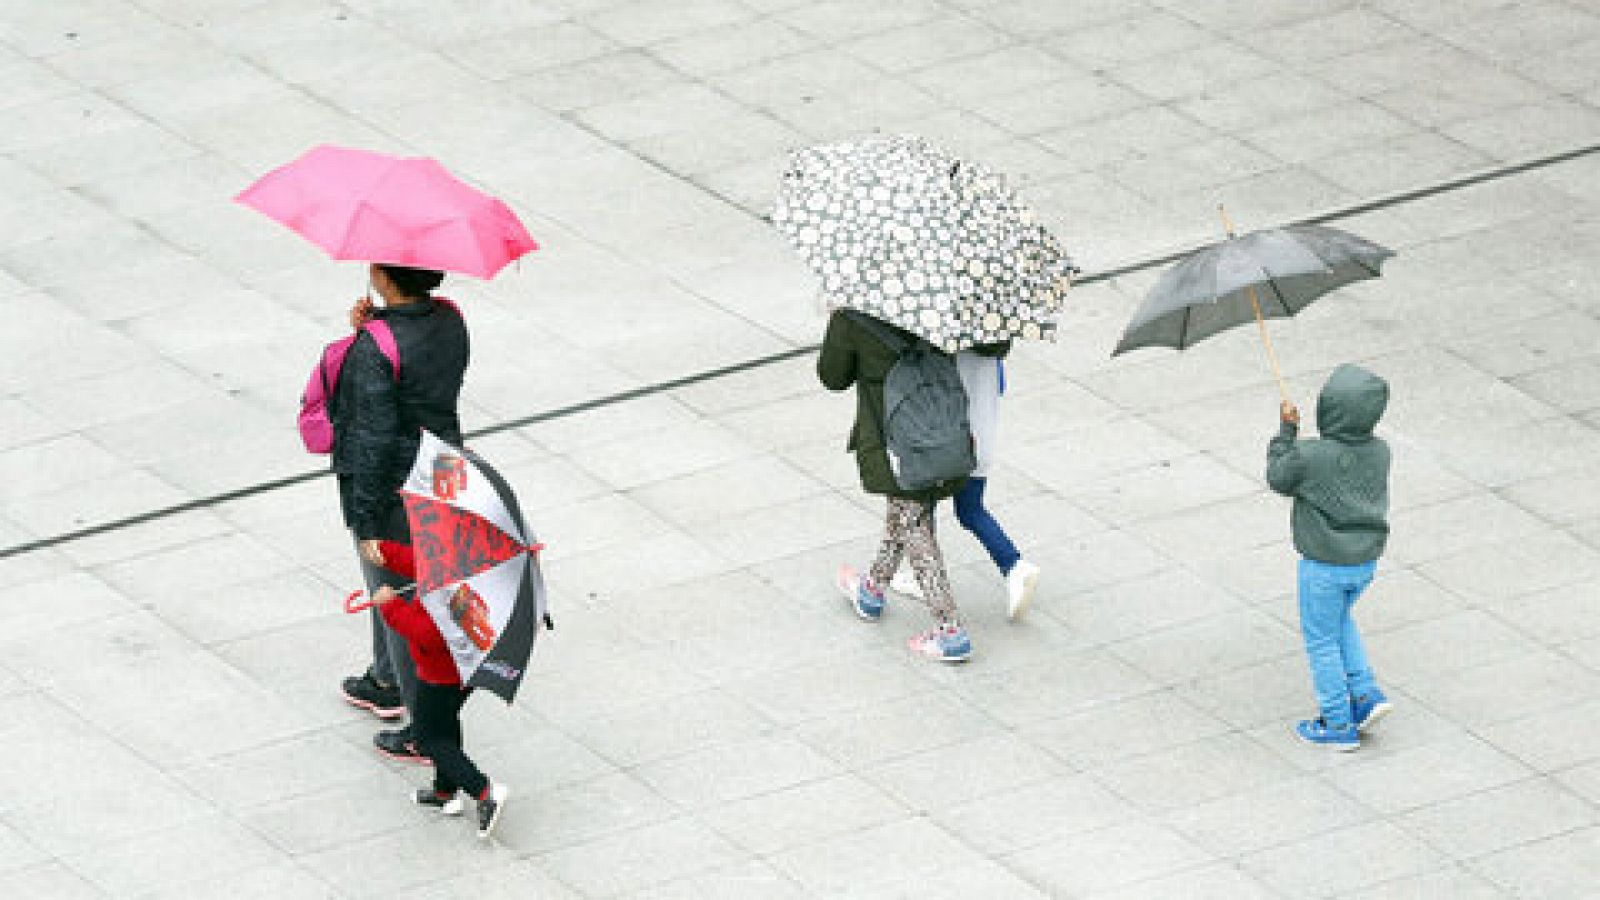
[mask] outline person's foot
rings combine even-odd
[[[394,760],[424,765],[432,765],[432,761],[420,752],[409,729],[398,729],[387,731],[381,731],[374,735],[373,743],[378,752]]]
[[[932,660],[954,663],[964,662],[970,659],[972,651],[970,638],[965,628],[957,625],[941,625],[908,639],[908,646],[911,651]]]
[[[899,569],[892,578],[889,587],[893,591],[912,598],[920,599],[924,596],[913,572],[907,569]]]
[[[1025,613],[1032,601],[1040,571],[1037,565],[1020,558],[1006,575],[1007,605],[1007,616],[1010,621],[1017,621]]]
[[[1352,719],[1360,733],[1368,733],[1386,716],[1393,710],[1393,705],[1381,691],[1374,690],[1373,694],[1357,696],[1352,702]]]
[[[1313,744],[1330,746],[1342,752],[1354,751],[1360,747],[1359,733],[1355,724],[1337,725],[1330,725],[1320,717],[1312,720],[1301,720],[1296,727],[1296,734],[1302,741]]]
[[[415,791],[411,798],[416,805],[437,809],[443,816],[460,816],[465,810],[465,795],[458,791],[447,794],[442,794],[430,788],[422,788]]]
[[[369,711],[381,719],[389,720],[398,718],[406,714],[401,695],[397,687],[384,685],[377,681],[369,671],[360,676],[345,678],[341,684],[343,696],[350,704]]]
[[[477,801],[478,837],[486,839],[491,835],[500,818],[509,789],[505,785],[492,782],[486,797]]]
[[[837,572],[836,583],[840,591],[851,603],[857,615],[864,620],[874,621],[880,618],[885,608],[885,596],[873,587],[867,579],[851,566],[843,564]]]

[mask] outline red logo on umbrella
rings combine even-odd
[[[468,584],[460,584],[450,597],[449,604],[450,615],[472,642],[482,651],[488,652],[494,643],[496,633],[490,621],[488,608],[481,596]]]
[[[438,454],[434,459],[432,470],[432,492],[437,499],[444,501],[454,501],[466,487],[467,477],[466,461],[460,456],[453,454]]]

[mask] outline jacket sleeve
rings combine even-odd
[[[1298,427],[1292,423],[1282,422],[1278,433],[1269,443],[1266,479],[1270,487],[1278,493],[1292,496],[1304,476],[1306,465],[1305,459],[1297,441]]]
[[[353,344],[346,358],[340,378],[352,378],[350,421],[353,425],[342,438],[349,444],[346,458],[350,467],[351,487],[350,522],[357,538],[364,540],[379,537],[389,488],[388,481],[399,423],[398,395],[393,368],[369,335],[363,333]]]
[[[831,315],[817,364],[818,377],[829,390],[842,391],[854,384],[858,378],[855,344],[851,334],[852,326],[847,317],[841,312],[836,311]]]
[[[414,644],[436,628],[431,617],[414,596],[402,596],[379,608],[382,617],[389,627],[406,639],[407,643]]]

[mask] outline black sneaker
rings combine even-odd
[[[441,814],[447,816],[459,816],[465,811],[465,796],[458,791],[443,795],[430,788],[420,788],[411,796],[414,803],[420,806],[438,809]]]
[[[394,760],[432,766],[432,761],[419,751],[409,729],[403,729],[378,732],[374,737],[373,741],[378,752]]]
[[[345,678],[342,683],[342,693],[346,700],[353,705],[371,712],[381,719],[389,720],[398,718],[406,714],[401,695],[397,687],[383,685],[374,678],[369,670],[361,676]]]
[[[478,837],[486,839],[490,836],[497,824],[504,807],[504,803],[509,791],[505,785],[498,783],[491,783],[487,798],[477,801]]]

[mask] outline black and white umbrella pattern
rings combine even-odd
[[[892,136],[817,146],[793,152],[775,207],[772,220],[821,279],[827,297],[919,335],[947,352],[1013,339],[1053,339],[1072,263],[1060,244],[998,174],[977,163],[959,159],[914,136]]]

